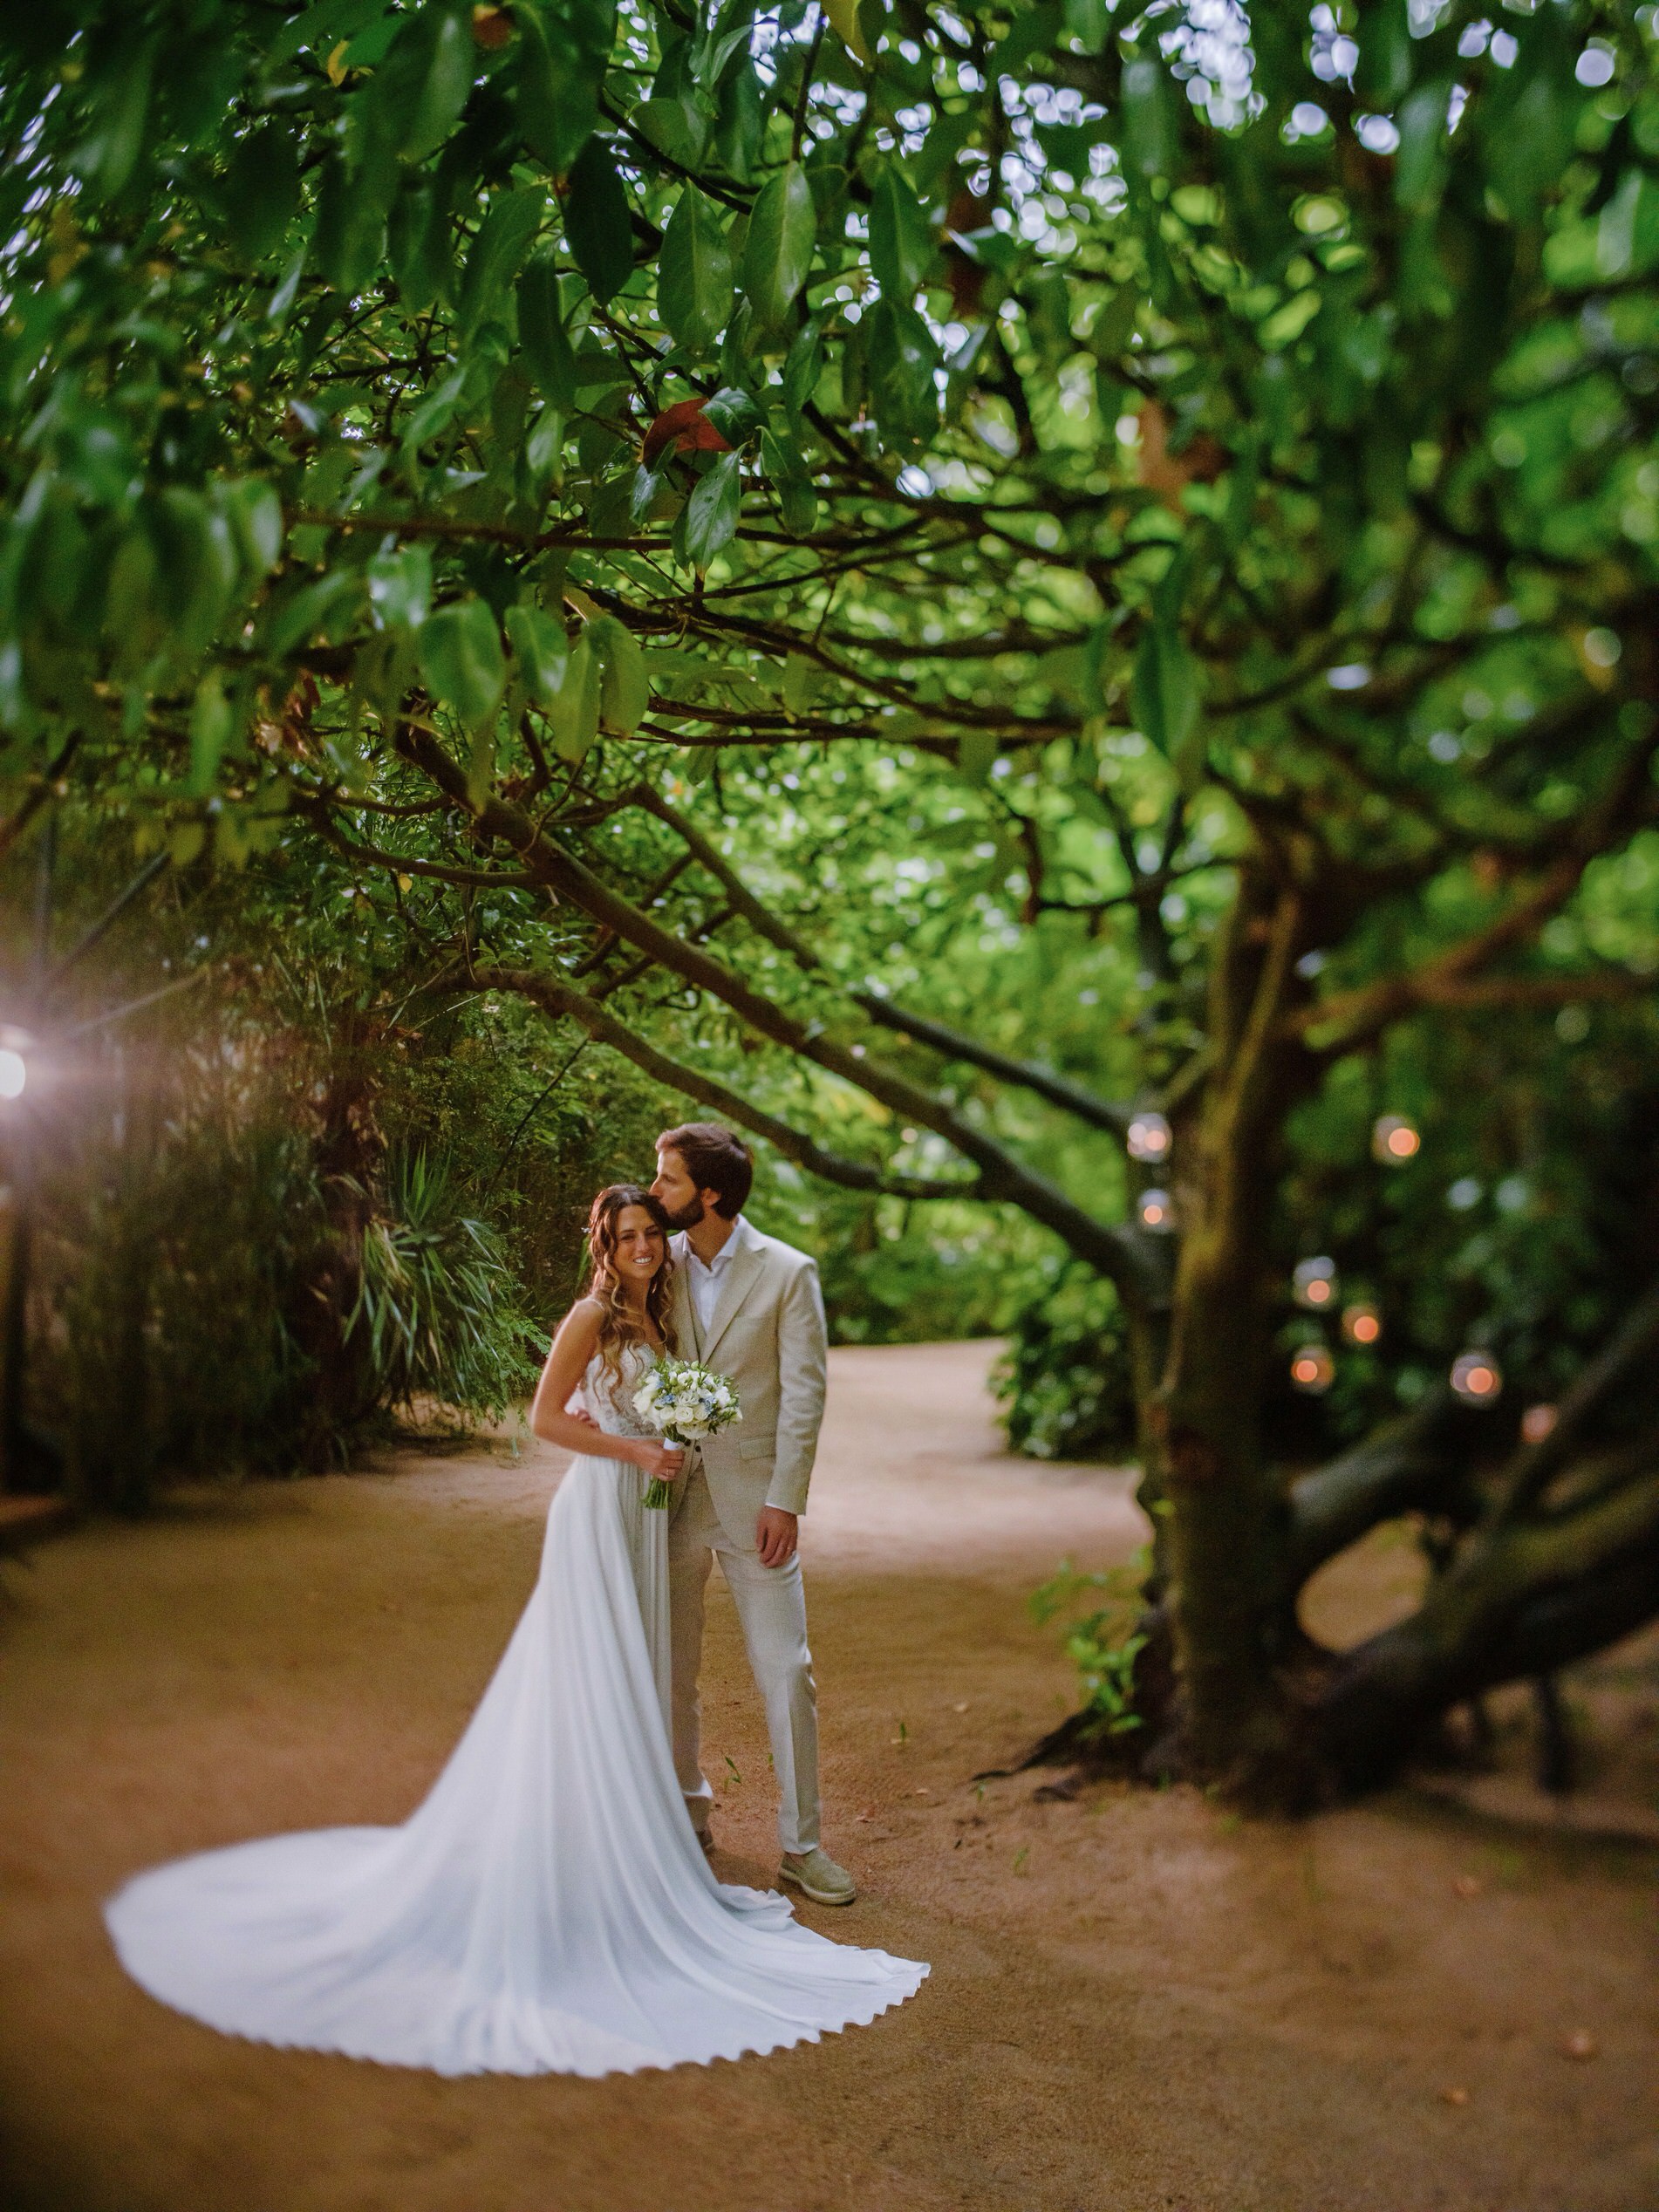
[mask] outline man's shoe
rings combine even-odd
[[[824,1906],[845,1906],[855,1901],[857,1891],[852,1878],[820,1847],[815,1847],[805,1853],[783,1854],[779,1878],[800,1889],[808,1899]]]

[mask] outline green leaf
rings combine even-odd
[[[761,420],[760,408],[752,395],[740,387],[726,386],[716,392],[703,408],[703,416],[733,447],[741,446]]]
[[[561,415],[568,415],[575,405],[578,385],[577,365],[563,324],[560,292],[554,256],[550,251],[536,254],[520,275],[517,289],[519,334],[526,362],[539,389]]]
[[[324,163],[318,195],[314,247],[317,264],[327,281],[343,294],[358,291],[367,283],[386,254],[386,232],[381,213],[372,196],[362,192],[338,154]]]
[[[225,696],[221,672],[215,668],[203,676],[197,686],[189,721],[190,769],[187,789],[190,796],[204,797],[213,789],[221,760],[229,741],[232,728],[232,708]]]
[[[476,56],[468,21],[457,8],[428,2],[399,35],[372,80],[370,97],[384,118],[392,145],[407,163],[421,162],[446,141],[457,123],[473,87]]]
[[[658,305],[662,319],[680,345],[692,354],[702,354],[729,321],[734,299],[734,271],[718,210],[693,185],[683,189],[666,229],[658,270]]]
[[[884,446],[900,448],[921,442],[935,433],[939,421],[939,394],[933,374],[939,362],[937,346],[925,321],[913,309],[883,297],[866,317],[866,356],[870,398]]]
[[[801,164],[792,160],[763,188],[752,210],[744,251],[744,286],[762,327],[776,330],[783,326],[809,272],[816,243],[816,219],[811,187]]]
[[[427,618],[420,631],[419,658],[422,676],[435,695],[453,707],[469,727],[475,729],[493,718],[505,689],[506,670],[494,613],[483,599],[470,598],[440,609]]]
[[[796,424],[816,390],[822,369],[822,326],[815,317],[803,324],[791,343],[782,370],[782,393],[786,409]]]
[[[419,628],[427,618],[432,595],[432,566],[430,552],[427,546],[416,542],[388,553],[379,553],[369,563],[366,571],[371,607],[380,625],[413,629]]]
[[[246,133],[237,143],[223,182],[226,212],[232,242],[249,260],[259,260],[280,245],[288,225],[300,206],[301,192],[297,137],[290,126],[270,122]]]
[[[640,646],[624,624],[614,616],[604,614],[595,618],[588,625],[588,641],[601,670],[599,717],[602,725],[625,734],[631,734],[648,709],[650,688]]]
[[[563,458],[564,420],[560,412],[550,405],[542,409],[530,430],[523,448],[526,472],[533,484],[541,488],[557,475]]]
[[[655,147],[684,168],[694,166],[702,154],[706,133],[703,118],[687,99],[653,98],[640,102],[631,111],[630,122]]]
[[[686,559],[699,570],[707,570],[715,555],[734,538],[738,526],[741,504],[740,454],[734,452],[723,456],[693,488],[681,522],[681,538]]]
[[[406,453],[411,453],[447,427],[462,405],[467,386],[467,371],[458,367],[436,385],[429,388],[402,426],[402,439]]]
[[[648,468],[642,465],[636,471],[631,492],[629,510],[632,522],[641,525],[647,521],[664,488],[666,479],[663,471]]]
[[[280,500],[271,484],[257,479],[245,479],[226,486],[226,502],[244,565],[256,578],[263,579],[276,565],[281,555],[283,535],[283,519]]]
[[[633,272],[633,245],[631,212],[625,187],[608,146],[601,139],[591,137],[570,171],[568,193],[563,204],[565,231],[570,250],[597,304],[605,304],[626,282]]]
[[[564,175],[591,138],[598,119],[597,99],[600,72],[586,56],[577,51],[563,25],[533,4],[520,8],[515,15],[520,38],[511,79],[518,127],[528,147],[556,175]]]
[[[791,652],[786,657],[782,692],[782,703],[787,713],[798,718],[809,708],[816,688],[819,672],[815,663],[802,654]]]
[[[563,622],[539,608],[518,604],[509,609],[504,622],[525,690],[540,705],[546,708],[557,700],[565,681],[570,654],[569,642]]]
[[[1144,631],[1135,659],[1130,686],[1131,707],[1140,729],[1167,758],[1174,759],[1197,726],[1201,701],[1199,669],[1172,625],[1154,620]]]
[[[546,211],[546,195],[539,185],[496,196],[477,234],[464,270],[460,304],[462,338],[469,337],[491,310],[523,262]]]
[[[281,659],[295,650],[310,645],[333,616],[355,604],[363,583],[359,573],[338,571],[303,584],[273,614],[265,644],[271,658]]]
[[[957,761],[959,773],[970,783],[981,784],[987,782],[998,753],[998,739],[993,732],[974,730],[963,733],[958,739]]]
[[[893,163],[890,160],[879,172],[871,195],[869,221],[870,263],[885,297],[909,306],[934,261],[935,237],[920,201]]]
[[[1060,0],[1038,0],[1038,3],[1016,10],[1012,26],[989,57],[987,70],[992,83],[1005,73],[1020,74],[1030,57],[1052,46],[1062,30],[1062,16]]]
[[[1146,180],[1171,174],[1175,160],[1175,139],[1166,71],[1157,60],[1143,58],[1125,62],[1121,74],[1125,164],[1136,175]]]
[[[602,669],[585,632],[568,657],[563,679],[556,696],[548,702],[547,712],[556,755],[570,763],[578,763],[591,749],[598,734]]]

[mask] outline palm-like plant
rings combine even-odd
[[[395,1156],[388,1164],[385,1199],[363,1235],[358,1294],[347,1323],[348,1337],[363,1334],[378,1403],[406,1408],[422,1397],[466,1415],[498,1417],[535,1380],[536,1368],[528,1353],[533,1328],[519,1301],[517,1284],[497,1232],[486,1221],[468,1213],[448,1164],[420,1150]]]

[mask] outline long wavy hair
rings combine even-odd
[[[664,1235],[665,1257],[647,1291],[645,1310],[670,1353],[677,1348],[670,1315],[673,1262],[667,1250],[670,1225],[666,1210],[653,1194],[636,1184],[625,1183],[609,1186],[595,1197],[585,1232],[593,1270],[586,1295],[598,1302],[601,1311],[597,1350],[604,1364],[613,1376],[619,1376],[624,1350],[629,1344],[651,1342],[614,1268],[620,1212],[633,1205],[644,1209]]]

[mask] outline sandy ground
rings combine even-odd
[[[815,1924],[933,1963],[919,1997],[872,2026],[765,2059],[601,2081],[438,2079],[225,2039],[158,2006],[123,1978],[103,1936],[97,1903],[128,1872],[167,1855],[283,1827],[400,1819],[434,1776],[486,1680],[532,1580],[554,1457],[405,1458],[379,1473],[194,1494],[141,1526],[92,1526],[39,1548],[0,1621],[0,2204],[9,2212],[1655,2212],[1659,2206],[1656,1874],[1659,1872],[1659,1648],[1626,1646],[1575,1685],[1607,1746],[1567,1819],[1532,1793],[1519,1740],[1471,1797],[1427,1783],[1305,1826],[1244,1823],[1196,1792],[1096,1786],[1071,1801],[1036,1800],[1037,1776],[974,1784],[1067,1708],[1070,1667],[1024,1599],[1065,1553],[1093,1567],[1125,1559],[1141,1536],[1124,1474],[1033,1465],[999,1456],[982,1385],[986,1346],[838,1351],[809,1537],[809,1587],[824,1724],[828,1838],[864,1885],[859,1905]],[[712,1611],[707,1699],[725,1873],[761,1882],[775,1870],[764,1736],[724,1596]],[[1384,1540],[1312,1595],[1321,1627],[1354,1635],[1410,1597],[1410,1553]]]

